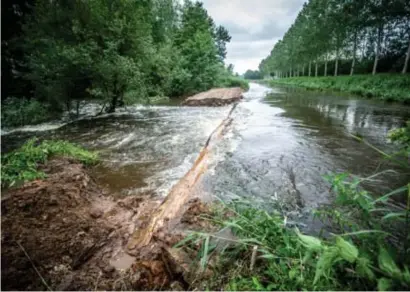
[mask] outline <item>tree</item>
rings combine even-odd
[[[249,79],[253,80],[262,79],[263,77],[264,76],[260,73],[261,72],[257,70],[253,71],[248,69],[245,73],[244,76],[245,79]]]
[[[354,74],[358,69],[362,73],[375,73],[380,69],[378,63],[382,62],[382,71],[406,72],[409,60],[408,53],[410,49],[410,1],[400,0],[309,0],[302,8],[294,22],[284,35],[282,40],[276,43],[270,53],[260,64],[261,71],[268,72],[275,72],[280,76],[298,76],[302,67],[302,73],[306,65],[308,76],[318,75],[319,67],[323,65],[323,70],[325,77],[328,73],[328,63],[335,65],[333,75],[337,76],[340,72]]]

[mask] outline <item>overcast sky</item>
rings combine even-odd
[[[222,25],[226,27],[230,33],[232,39],[228,46],[228,52],[226,62],[234,64],[234,70],[239,73],[243,73],[248,69],[256,70],[261,60],[268,55],[274,44],[281,39],[286,31],[294,21],[305,0],[202,0],[206,9],[218,26]]]

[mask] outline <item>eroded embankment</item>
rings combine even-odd
[[[231,122],[231,114],[235,107],[234,105],[229,114],[211,134],[190,171],[176,184],[162,203],[150,194],[129,197],[117,200],[107,195],[94,181],[83,166],[75,161],[63,158],[50,160],[43,168],[48,177],[43,180],[37,180],[3,193],[2,200],[2,290],[126,290],[189,289],[191,281],[198,270],[192,262],[189,255],[172,247],[182,239],[187,229],[213,229],[197,215],[209,212],[208,208],[194,197],[199,195],[197,186],[202,174],[206,171],[212,146],[217,142]]]

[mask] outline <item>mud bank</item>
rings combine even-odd
[[[243,98],[242,94],[243,90],[238,87],[234,88],[219,88],[208,90],[209,91],[199,93],[193,96],[187,98],[183,103],[183,105],[192,106],[221,106],[233,103]]]
[[[42,169],[47,175],[46,179],[29,182],[18,188],[9,190],[2,195],[2,290],[186,290],[195,288],[192,283],[199,283],[198,279],[211,276],[212,272],[198,267],[198,262],[192,261],[201,247],[190,248],[189,252],[174,248],[191,230],[213,231],[214,226],[202,218],[207,215],[212,216],[210,209],[198,199],[203,195],[197,186],[208,166],[211,149],[218,142],[232,122],[231,114],[237,105],[233,105],[228,115],[210,135],[192,167],[172,189],[165,200],[161,201],[151,194],[136,195],[120,199],[109,196],[91,177],[84,166],[73,160],[62,158],[50,160]]]
[[[126,248],[130,235],[147,224],[150,213],[161,204],[149,194],[117,200],[107,195],[93,180],[82,165],[72,160],[64,159],[55,159],[48,162],[44,169],[48,177],[43,180],[39,180],[28,183],[17,189],[11,189],[4,193],[2,199],[2,245],[1,256],[2,266],[2,290],[128,290],[188,289],[189,257],[171,247],[183,238],[183,233],[175,230],[171,234],[160,230],[153,235],[153,239],[145,249],[134,250],[133,254],[127,253]],[[202,214],[208,210],[197,200],[190,200],[180,222],[186,227],[197,225],[198,207]]]

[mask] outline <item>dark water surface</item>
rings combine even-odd
[[[352,98],[340,95],[281,88],[270,89],[259,84],[252,84],[243,101],[238,105],[233,114],[233,123],[223,138],[213,150],[211,166],[203,179],[203,187],[206,192],[224,199],[239,198],[249,198],[264,205],[275,201],[290,213],[297,211],[307,211],[332,201],[328,183],[322,178],[325,173],[347,171],[359,176],[364,177],[392,167],[378,153],[362,143],[357,142],[349,134],[359,134],[374,145],[386,151],[393,151],[394,147],[386,141],[388,130],[402,126],[410,116],[410,107]],[[171,105],[157,106],[134,106],[122,110],[118,113],[95,118],[89,117],[98,110],[90,104],[85,110],[82,119],[66,124],[60,122],[25,128],[2,135],[2,152],[13,149],[30,137],[66,139],[100,151],[103,162],[92,170],[98,181],[118,195],[152,191],[163,197],[177,181],[189,170],[208,136],[230,110],[230,106],[218,108],[183,107]],[[409,181],[409,176],[387,173],[368,184],[370,190],[382,193]]]

